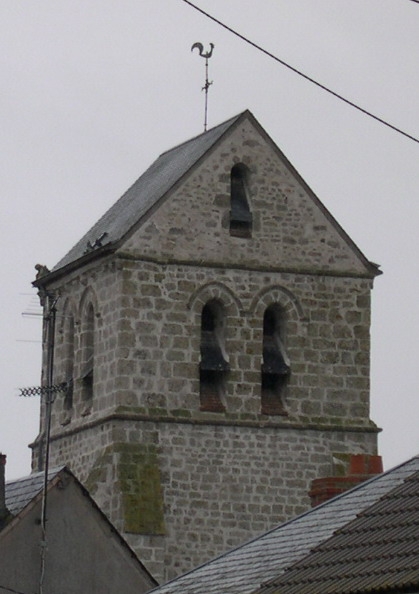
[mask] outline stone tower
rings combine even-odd
[[[308,508],[310,480],[332,474],[334,461],[344,461],[352,453],[376,454],[377,427],[369,419],[370,290],[379,269],[365,258],[248,111],[161,155],[135,183],[52,270],[34,281],[38,289],[59,295],[55,345],[54,383],[67,382],[67,388],[53,403],[51,434],[51,465],[68,464],[160,582],[170,578]],[[43,402],[39,437],[32,443],[34,467],[42,466],[42,448],[45,425]]]

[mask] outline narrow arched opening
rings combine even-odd
[[[65,375],[66,389],[64,393],[64,411],[71,411],[73,408],[73,397],[74,375],[74,351],[75,339],[74,335],[75,331],[74,317],[72,314],[68,314],[65,319],[64,340],[64,363]]]
[[[240,163],[233,166],[230,173],[230,235],[238,237],[247,238],[251,237],[252,229],[252,215],[249,207],[248,192],[248,184],[249,170],[244,164]]]
[[[224,339],[225,317],[222,305],[217,300],[212,300],[204,305],[201,316],[201,333],[200,350],[201,358],[199,371],[200,377],[200,410],[211,412],[225,412],[225,406],[223,402],[225,390],[225,380],[229,367],[225,350]]]
[[[95,348],[94,341],[94,333],[95,329],[94,318],[94,310],[93,306],[90,302],[86,307],[83,321],[82,332],[82,372],[81,376],[82,388],[82,399],[84,403],[84,408],[81,414],[86,414],[90,413],[93,402],[94,392],[94,352]]]
[[[265,310],[263,321],[263,360],[261,370],[261,410],[262,414],[273,415],[287,415],[284,404],[284,392],[290,376],[290,363],[285,348],[285,321],[283,313],[281,309],[277,304],[273,304]]]

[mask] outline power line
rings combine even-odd
[[[419,139],[384,120],[363,108],[305,74],[265,49],[230,27],[215,17],[211,15],[188,0],[182,0],[187,4],[234,35],[253,47],[300,76],[343,102],[378,122],[395,131],[415,142],[419,144]],[[410,0],[418,3],[419,3],[419,0]]]

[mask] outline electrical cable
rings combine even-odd
[[[343,102],[385,126],[419,144],[419,139],[408,133],[393,125],[356,104],[307,75],[297,69],[241,34],[194,4],[188,0],[181,0],[202,14],[245,42],[295,73]],[[419,0],[412,0],[418,3],[419,3]]]

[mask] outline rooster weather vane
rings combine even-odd
[[[215,47],[213,43],[210,43],[210,50],[204,53],[204,48],[202,43],[197,42],[192,45],[191,50],[192,51],[197,48],[201,57],[205,58],[205,83],[201,90],[205,90],[205,104],[204,127],[204,131],[208,130],[207,129],[207,124],[208,102],[208,88],[213,84],[212,80],[211,83],[208,78],[208,60],[212,55],[214,47]]]

